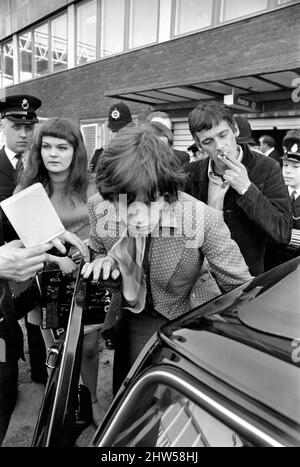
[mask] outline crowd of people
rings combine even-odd
[[[269,268],[300,255],[300,130],[290,130],[283,139],[283,158],[274,153],[274,140],[266,135],[260,138],[260,151],[256,150],[249,123],[242,117],[233,115],[230,108],[220,103],[200,103],[189,115],[189,129],[195,143],[184,152],[174,149],[171,119],[165,112],[151,112],[142,124],[134,125],[129,107],[123,103],[116,103],[109,108],[108,126],[113,133],[111,143],[97,150],[89,163],[79,124],[67,118],[51,118],[34,130],[41,101],[33,96],[17,95],[0,102],[1,124],[6,144],[0,152],[0,201],[38,182],[43,185],[66,230],[62,236],[44,245],[24,248],[2,210],[0,223],[0,446],[4,438],[17,397],[18,359],[24,358],[22,332],[17,320],[26,315],[32,379],[46,383],[47,377],[44,363],[46,350],[54,341],[53,329],[41,328],[41,307],[39,294],[28,287],[17,288],[39,272],[59,268],[63,275],[74,274],[78,268],[78,254],[85,260],[81,275],[96,282],[100,277],[113,283],[109,308],[104,322],[85,325],[80,377],[91,392],[94,423],[98,423],[100,415],[97,399],[98,343],[100,331],[110,348],[114,348],[113,393],[117,392],[132,364],[151,335],[164,323],[250,280]],[[273,258],[273,264],[265,260]]]

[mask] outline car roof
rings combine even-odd
[[[292,420],[300,424],[300,375],[299,371],[300,349],[300,330],[299,311],[300,295],[300,257],[254,279],[247,284],[213,301],[162,327],[159,335],[179,353],[205,370]]]
[[[241,306],[238,314],[241,321],[246,325],[269,334],[295,339],[300,337],[300,265],[295,270],[283,277],[275,284],[260,294],[253,300],[246,303]]]

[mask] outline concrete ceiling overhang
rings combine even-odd
[[[269,73],[262,73],[254,75],[237,77],[219,80],[204,82],[192,82],[189,84],[163,85],[141,86],[129,89],[107,91],[104,96],[107,97],[147,104],[160,108],[188,107],[200,101],[211,100],[223,100],[224,96],[232,93],[250,101],[261,103],[284,100],[292,100],[292,94],[295,88],[300,85],[300,68]]]

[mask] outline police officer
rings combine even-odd
[[[283,169],[282,169],[285,182],[289,192],[291,204],[293,223],[291,239],[288,249],[289,257],[300,256],[300,130],[298,129],[287,131],[282,143],[284,154],[282,158],[283,164]]]
[[[28,95],[15,95],[13,96],[7,96],[4,101],[0,101],[0,106],[1,128],[5,138],[5,144],[0,151],[0,201],[12,195],[16,184],[17,169],[21,170],[22,165],[24,162],[23,158],[32,141],[34,129],[34,124],[39,122],[35,112],[41,106],[41,102],[38,98]]]
[[[41,106],[41,101],[37,97],[23,94],[19,95],[7,96],[4,101],[0,101],[1,126],[5,139],[5,144],[0,151],[0,201],[12,195],[16,185],[18,177],[22,176],[24,160],[33,138],[35,123],[39,122],[35,111]],[[39,383],[46,383],[47,377],[47,373],[45,365],[46,355],[45,347],[39,326],[34,325],[28,322],[26,315],[25,317],[25,323],[27,331],[28,345],[32,380]],[[9,241],[18,237],[4,215],[3,234],[5,241]]]
[[[108,115],[108,122],[107,126],[114,134],[126,126],[134,126],[130,109],[125,103],[121,102],[114,104],[110,107]],[[104,150],[103,146],[100,148],[96,149],[91,159],[89,167],[89,172],[96,172],[99,161],[101,155]]]

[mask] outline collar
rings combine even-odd
[[[215,174],[213,168],[213,162],[210,158],[209,160],[208,165],[208,177],[210,182],[220,185],[225,186],[227,186],[229,183],[225,181],[224,180],[222,176],[218,175]],[[242,161],[244,153],[243,154],[243,150],[241,146],[237,146],[239,153],[237,159],[240,163]]]
[[[297,189],[293,189],[292,187],[288,186],[289,195],[291,196],[292,192],[294,191],[296,192],[295,199],[297,199],[300,195],[300,187]]]
[[[4,146],[4,150],[9,160],[12,164],[13,166],[14,164],[12,162],[16,155],[16,153],[11,150],[6,146]]]
[[[273,152],[274,148],[272,148],[268,149],[265,153],[265,156],[268,156]]]

